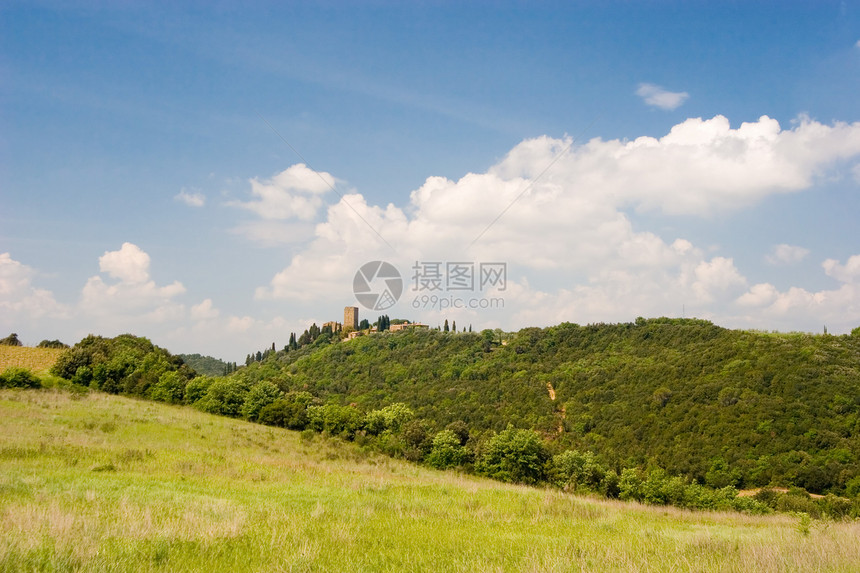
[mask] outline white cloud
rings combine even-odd
[[[192,320],[198,321],[215,319],[220,315],[220,311],[216,308],[214,308],[213,302],[209,297],[200,303],[191,307],[190,316]]]
[[[712,302],[717,294],[729,291],[733,288],[746,286],[746,280],[738,271],[731,258],[716,257],[709,261],[702,261],[696,267],[694,272],[696,280],[692,285],[692,290],[697,296],[697,300],[703,302]]]
[[[648,83],[640,83],[636,91],[636,95],[642,97],[646,104],[650,106],[657,107],[664,110],[674,110],[683,104],[689,97],[688,92],[671,92],[657,85]]]
[[[176,200],[182,202],[191,207],[203,207],[205,204],[205,197],[202,193],[196,192],[187,192],[184,188],[173,198]]]
[[[860,163],[854,165],[851,169],[852,174],[853,178],[856,183],[860,184]]]
[[[321,195],[334,188],[336,181],[330,174],[323,172],[317,173],[303,164],[296,164],[267,180],[250,179],[251,193],[254,199],[246,202],[236,201],[227,204],[248,210],[263,219],[276,220],[297,219],[308,221],[313,219],[322,205]]]
[[[147,281],[149,277],[150,256],[134,244],[125,242],[118,251],[109,251],[99,258],[100,271],[108,273],[111,277],[127,283],[141,283]]]
[[[779,244],[774,246],[769,254],[764,258],[770,265],[789,265],[798,263],[804,259],[810,252],[807,248],[785,244]]]
[[[66,318],[69,314],[68,308],[55,300],[53,294],[48,290],[36,287],[31,283],[36,273],[32,268],[13,259],[10,253],[0,253],[0,324],[4,329],[17,328],[27,322],[45,317],[56,318]]]
[[[855,47],[860,48],[860,40],[859,40],[855,43]]]
[[[824,325],[834,332],[847,332],[860,323],[860,255],[850,256],[844,265],[833,259],[826,260],[822,265],[825,273],[841,283],[838,288],[830,290],[811,291],[800,287],[791,287],[784,291],[780,291],[769,283],[756,284],[752,287],[735,302],[745,312],[736,318],[740,323],[773,329],[778,327],[797,328],[818,331]]]
[[[706,215],[750,205],[769,195],[804,190],[834,162],[860,155],[860,124],[826,126],[805,118],[786,131],[768,116],[733,129],[726,118],[718,116],[709,120],[690,119],[674,127],[667,136],[626,141],[595,139],[566,153],[542,177],[538,177],[570,141],[542,137],[524,141],[485,173],[470,173],[457,180],[431,176],[411,194],[408,206],[371,206],[360,194],[352,194],[327,209],[325,220],[316,226],[313,239],[268,284],[257,289],[259,299],[289,299],[338,307],[353,302],[352,281],[356,269],[367,260],[389,260],[401,270],[408,288],[396,309],[401,314],[437,323],[441,314],[414,308],[415,292],[409,291],[414,261],[507,261],[510,279],[503,312],[481,314],[480,325],[496,321],[507,328],[569,320],[576,322],[622,320],[643,316],[680,315],[684,307],[690,315],[747,320],[746,311],[780,295],[758,285],[749,288],[747,279],[729,256],[708,256],[685,238],[665,237],[635,228],[625,211],[629,208],[659,210],[670,215]],[[475,310],[448,310],[444,315],[465,326],[475,318]],[[510,204],[511,208],[473,245],[472,241]],[[781,257],[800,257],[800,247],[790,247]]]
[[[150,256],[136,245],[126,242],[118,251],[109,251],[99,258],[100,270],[116,281],[108,284],[102,277],[97,275],[89,278],[82,291],[80,309],[87,315],[104,319],[114,325],[124,320],[139,319],[145,322],[164,322],[181,318],[184,313],[184,306],[172,300],[185,292],[185,287],[177,281],[165,286],[158,286],[149,276]]]
[[[821,264],[827,275],[843,283],[853,283],[856,279],[860,278],[860,255],[854,255],[848,259],[845,265],[840,265],[838,261],[833,259],[827,259]]]

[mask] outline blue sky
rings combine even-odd
[[[145,335],[174,352],[198,352],[235,360],[274,342],[281,347],[293,331],[342,316],[342,306],[356,304],[351,283],[358,266],[373,259],[391,261],[403,274],[406,292],[386,314],[438,324],[446,318],[475,328],[625,321],[640,316],[699,316],[729,327],[845,333],[860,324],[860,45],[860,2],[426,3],[404,7],[394,3],[204,4],[6,2],[0,12],[0,333],[15,332],[27,343],[56,338],[72,343],[88,333]],[[425,307],[420,295],[460,298],[463,292],[415,290],[415,262],[506,262],[509,276],[504,291],[469,292],[467,299],[503,299],[504,309]],[[381,312],[361,309],[373,321]]]

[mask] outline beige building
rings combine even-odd
[[[401,324],[394,324],[390,325],[389,330],[393,332],[404,330],[408,328],[415,328],[428,329],[430,325],[418,323],[403,323]]]

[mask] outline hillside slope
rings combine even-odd
[[[859,526],[856,522],[806,526],[787,516],[750,517],[737,514],[696,513],[587,499],[430,470],[362,453],[357,447],[334,440],[303,440],[295,433],[204,414],[191,409],[95,393],[82,396],[50,391],[0,391],[0,570],[9,571],[516,571],[852,571],[860,564]]]

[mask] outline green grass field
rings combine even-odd
[[[63,391],[0,391],[0,570],[5,571],[769,571],[860,571],[860,523],[813,522],[805,532],[798,518],[784,515],[760,517],[717,513],[696,513],[569,496],[561,492],[506,485],[473,477],[435,471],[365,453],[353,445],[317,436],[308,442],[295,433],[204,414],[193,410],[95,393],[80,397]]]
[[[0,345],[0,373],[11,367],[19,367],[28,369],[37,374],[46,374],[65,350],[61,348],[40,348]]]

